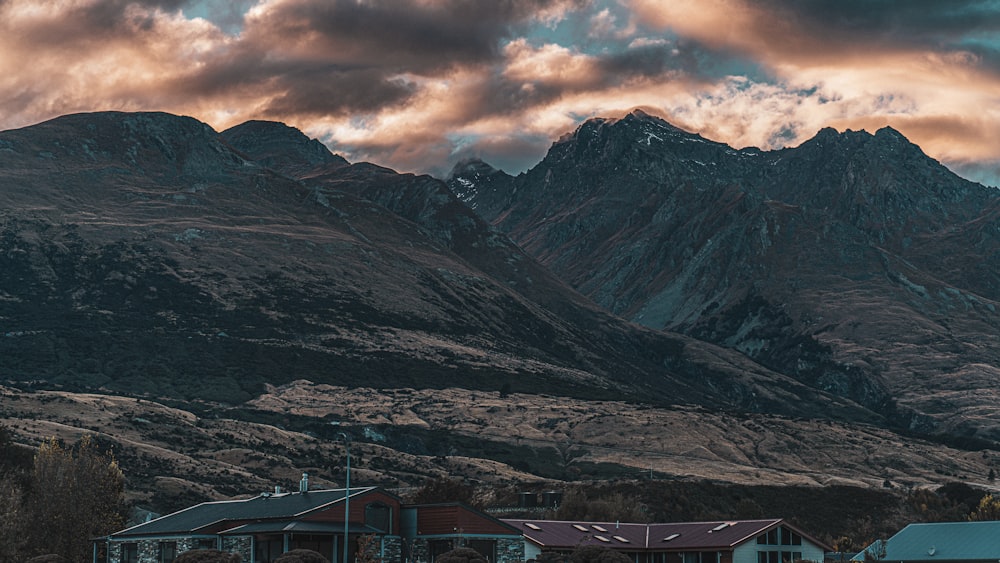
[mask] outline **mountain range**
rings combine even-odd
[[[130,485],[146,500],[193,490],[212,499],[310,470],[318,482],[336,483],[341,468],[332,459],[338,431],[350,431],[367,449],[369,462],[355,465],[374,484],[412,485],[443,472],[477,480],[574,479],[649,471],[649,475],[737,482],[923,486],[943,477],[981,482],[994,462],[998,365],[1000,205],[996,190],[961,180],[891,129],[869,133],[826,130],[799,147],[767,152],[714,143],[638,111],[619,119],[593,119],[553,144],[544,161],[515,177],[479,161],[463,162],[446,181],[346,160],[281,122],[251,121],[219,133],[196,119],[161,113],[101,113],[70,115],[0,135],[0,420],[23,442],[96,431],[133,466]]]
[[[612,312],[650,328],[681,333],[737,350],[758,362],[811,387],[844,397],[886,416],[897,428],[999,439],[997,407],[1000,366],[1000,191],[958,178],[890,127],[875,132],[824,130],[798,147],[766,152],[753,148],[737,150],[679,129],[658,118],[636,111],[620,119],[593,119],[553,145],[543,162],[515,178],[478,161],[466,161],[454,169],[448,182],[460,197],[558,276]]]

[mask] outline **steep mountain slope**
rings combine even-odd
[[[657,118],[636,111],[620,120],[591,120],[553,145],[542,163],[514,179],[475,161],[456,168],[448,183],[467,197],[468,203],[571,285],[612,311],[650,327],[684,332],[737,350],[808,385],[854,399],[908,427],[1000,438],[996,382],[1000,372],[1000,193],[960,179],[888,127],[876,133],[823,131],[800,147],[778,151],[738,150],[683,131]]]
[[[740,355],[678,335],[659,334],[611,317],[556,280],[502,235],[492,231],[433,178],[401,175],[367,164],[349,165],[285,126],[256,121],[225,135],[248,152],[236,151],[225,138],[196,120],[164,114],[105,113],[70,116],[0,135],[0,300],[2,378],[20,384],[39,382],[83,390],[103,389],[132,394],[238,403],[256,396],[265,386],[302,378],[324,383],[423,388],[447,386],[624,398],[867,419],[874,415],[749,362]]]
[[[163,114],[104,113],[68,116],[0,136],[0,423],[10,426],[18,441],[33,444],[52,434],[69,440],[91,431],[117,452],[134,497],[159,510],[295,482],[307,470],[317,483],[337,485],[343,474],[338,432],[352,434],[356,483],[407,487],[446,473],[484,482],[646,477],[751,483],[882,486],[885,481],[918,488],[952,478],[980,483],[995,461],[989,452],[953,449],[886,431],[884,415],[753,362],[740,352],[671,332],[648,329],[613,316],[565,284],[458,200],[439,180],[341,160],[292,128],[270,122],[250,122],[220,134],[192,119]],[[495,183],[493,204],[507,207],[515,179],[479,165]],[[969,224],[968,236],[988,237],[988,226]],[[705,142],[706,150],[732,150]]]

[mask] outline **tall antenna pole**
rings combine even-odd
[[[345,493],[344,526],[343,560],[342,563],[348,563],[349,512],[350,480],[350,462],[349,437],[343,432],[338,435],[343,439],[346,453],[346,470]]]

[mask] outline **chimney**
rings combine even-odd
[[[308,473],[303,473],[299,485],[299,492],[302,493],[308,492],[309,488],[308,477]]]

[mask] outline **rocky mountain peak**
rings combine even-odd
[[[349,164],[343,157],[334,154],[322,143],[316,139],[311,139],[299,130],[279,122],[252,120],[223,131],[220,135],[236,149],[249,155],[260,164],[293,176],[296,176],[310,169],[322,166],[345,166]]]
[[[458,198],[484,218],[490,218],[495,210],[507,204],[506,196],[507,189],[513,177],[478,158],[461,159],[453,168],[446,179],[447,186]]]
[[[192,118],[159,112],[126,113],[120,112],[98,112],[63,116],[28,128],[5,132],[5,144],[9,145],[15,158],[20,151],[34,152],[43,159],[54,162],[64,159],[82,159],[96,167],[123,166],[140,170],[146,174],[170,176],[217,175],[223,168],[244,166],[246,161],[226,146],[211,127]]]
[[[962,371],[960,356],[994,366],[998,353],[971,342],[987,342],[999,324],[1000,283],[992,257],[1000,248],[997,221],[1000,198],[995,191],[957,177],[891,127],[871,132],[827,128],[797,147],[773,151],[738,150],[683,131],[659,119],[635,111],[620,119],[592,119],[553,147],[540,164],[510,182],[503,194],[489,194],[489,219],[572,286],[614,312],[646,326],[679,331],[735,349],[806,384],[832,391],[892,416],[895,397],[917,411],[943,421],[952,416],[924,392],[938,388],[937,373]],[[479,190],[469,203],[479,203]],[[952,357],[950,368],[940,362]]]

